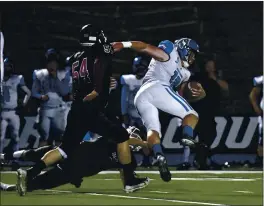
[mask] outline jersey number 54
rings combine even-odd
[[[75,79],[79,79],[81,77],[88,77],[89,75],[89,73],[87,67],[87,58],[83,58],[79,71],[75,71],[77,70],[75,69],[79,67],[79,61],[75,61],[72,65],[72,78]]]

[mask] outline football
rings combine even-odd
[[[188,100],[196,98],[197,97],[192,97],[191,89],[193,88],[194,89],[199,89],[198,83],[199,85],[199,83],[195,81],[190,81],[192,82],[189,82],[184,86],[182,95],[183,95],[184,98]]]

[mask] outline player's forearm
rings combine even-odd
[[[144,42],[138,41],[132,41],[130,42],[122,42],[124,48],[129,48],[137,52],[146,54],[159,61],[167,61],[169,57],[168,56],[163,50],[155,46],[148,44]]]
[[[129,145],[138,146],[139,146],[143,147],[148,148],[148,144],[146,142],[134,137],[130,137],[128,141]]]
[[[34,97],[38,99],[41,99],[42,94],[38,91],[40,91],[40,86],[37,82],[33,82],[31,93],[32,97]]]
[[[26,105],[27,104],[29,100],[31,95],[31,91],[25,86],[22,87],[23,90],[26,94],[23,101],[23,105]]]
[[[223,80],[218,79],[217,81],[216,79],[216,81],[220,87],[222,95],[226,97],[229,95],[229,87],[227,82]]]
[[[257,91],[254,87],[249,96],[249,98],[250,102],[255,112],[258,114],[260,113],[261,109],[258,103],[258,96],[259,94],[258,89]]]

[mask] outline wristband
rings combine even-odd
[[[132,47],[132,43],[130,42],[120,42],[122,43],[124,48],[128,48]]]

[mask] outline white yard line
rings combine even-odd
[[[200,170],[201,171],[171,171],[172,174],[261,174],[264,172],[260,171],[206,171],[208,170],[204,171]],[[136,171],[136,173],[141,174],[159,174],[159,171]],[[119,174],[119,172],[117,171],[103,171],[98,174]]]
[[[253,194],[253,192],[251,191],[235,191],[233,192],[242,193],[249,194]]]
[[[187,201],[179,200],[168,199],[152,198],[143,197],[133,196],[117,195],[109,194],[91,193],[81,193],[84,194],[94,196],[99,196],[112,197],[128,199],[148,200],[155,201],[172,202],[177,203],[190,204],[207,205],[218,206],[222,206],[225,204],[220,204],[204,202],[202,202]],[[73,193],[75,192],[69,191],[51,190],[45,190],[48,191],[58,193]]]
[[[238,178],[213,178],[207,177],[209,178],[171,178],[171,180],[180,180],[195,181],[205,181],[203,180],[208,181],[256,181],[256,179],[252,178],[253,179],[248,179],[244,178],[246,179]]]
[[[248,179],[250,178],[217,178],[205,177],[203,178],[171,178],[172,181],[239,181],[237,182],[241,181],[244,182],[253,181],[257,181],[255,180],[257,179],[253,178]],[[101,181],[103,180],[108,181],[120,181],[120,179],[116,178],[108,179],[100,178],[102,179],[99,178],[95,179],[90,179],[92,182],[92,180]],[[150,179],[152,181],[157,179]]]
[[[157,193],[164,194],[168,194],[170,192],[160,191],[149,191],[152,193]]]
[[[172,174],[263,174],[263,172],[261,171],[171,171]],[[141,174],[159,174],[159,171],[136,171],[136,173]],[[98,174],[119,174],[119,171],[103,171]],[[1,171],[1,173],[13,174],[17,172],[15,171]]]

